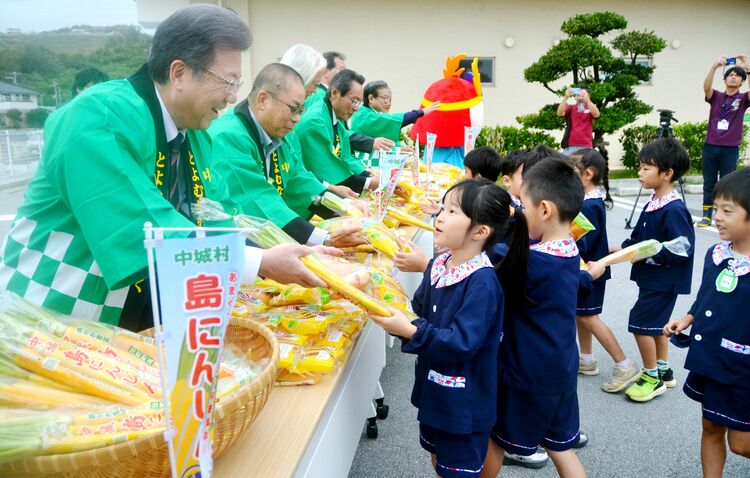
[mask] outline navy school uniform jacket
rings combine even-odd
[[[599,197],[593,197],[584,199],[581,212],[591,223],[596,229],[585,234],[581,239],[576,242],[581,258],[586,262],[599,260],[609,254],[609,250],[606,226],[606,209],[603,199]],[[600,284],[611,278],[611,271],[608,266],[601,277],[592,282],[595,284]]]
[[[580,270],[580,257],[577,251],[570,257],[562,257],[532,249],[530,253],[526,289],[527,295],[536,305],[506,311],[501,348],[501,355],[503,384],[519,389],[544,394],[558,394],[576,389],[578,369],[578,351],[576,343],[576,308],[579,285],[584,286],[583,276],[588,277],[588,287],[591,283],[591,275]],[[568,243],[575,249],[575,244],[571,238]]]
[[[687,257],[678,256],[664,249],[654,257],[637,262],[632,265],[630,278],[641,288],[675,294],[690,294],[695,242],[695,234],[691,216],[684,203],[675,190],[660,199],[670,200],[658,209],[651,211],[647,211],[649,204],[645,206],[630,237],[621,244],[623,248],[648,239],[655,239],[661,242],[672,240],[680,236],[686,236],[690,244]]]
[[[480,268],[459,282],[442,288],[437,288],[431,284],[431,272],[434,263],[441,260],[440,256],[430,262],[412,302],[414,311],[419,318],[413,322],[418,330],[410,340],[403,342],[401,351],[418,355],[415,367],[415,380],[411,401],[418,409],[418,419],[420,423],[451,433],[464,434],[488,431],[495,422],[498,373],[497,365],[503,318],[503,295],[494,267]]]
[[[726,384],[738,386],[750,387],[750,317],[747,310],[750,305],[750,263],[746,261],[735,268],[738,281],[735,289],[729,293],[717,291],[716,280],[720,273],[728,267],[731,259],[730,242],[722,242],[709,249],[705,257],[702,281],[696,299],[689,312],[695,319],[691,329],[691,341],[685,365],[687,369]]]

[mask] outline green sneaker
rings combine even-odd
[[[610,381],[604,382],[601,386],[602,390],[608,393],[616,393],[625,389],[640,376],[640,370],[632,361],[627,369],[620,369],[616,367],[613,368],[612,375]]]
[[[677,380],[674,378],[672,369],[669,368],[663,371],[661,370],[658,371],[659,377],[664,383],[667,388],[674,388],[677,384]]]
[[[598,375],[599,373],[598,362],[595,360],[590,361],[586,361],[580,358],[579,359],[579,364],[578,373],[581,374],[591,376]]]
[[[646,402],[651,400],[657,396],[663,394],[667,389],[663,382],[659,378],[653,377],[644,372],[643,372],[636,382],[628,388],[625,394],[631,399],[638,402]]]
[[[712,219],[713,218],[704,216],[696,225],[697,227],[702,228],[708,227],[712,225]]]

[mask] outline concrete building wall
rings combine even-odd
[[[527,84],[522,72],[565,35],[558,29],[564,20],[578,13],[611,10],[624,15],[629,22],[628,29],[652,30],[668,42],[668,47],[654,58],[656,69],[651,84],[636,88],[641,99],[657,108],[673,109],[680,121],[700,121],[707,117],[708,109],[703,100],[702,82],[712,62],[722,54],[730,56],[750,51],[750,2],[743,0],[725,0],[715,3],[693,0],[655,2],[646,0],[612,1],[570,0],[563,2],[547,0],[513,1],[506,0],[414,1],[381,0],[377,2],[287,0],[283,2],[263,0],[218,0],[237,11],[249,22],[254,38],[245,73],[247,80],[265,64],[277,60],[290,45],[300,42],[309,44],[320,51],[337,50],[347,54],[349,67],[363,74],[368,80],[385,79],[393,89],[393,111],[403,111],[417,106],[426,87],[441,76],[446,56],[464,52],[471,56],[495,57],[495,85],[484,87],[486,125],[516,125],[516,116],[536,112],[542,105],[560,100],[539,84]],[[190,3],[186,0],[138,0],[139,19],[164,17],[168,11]],[[619,158],[619,134],[608,135],[613,159]],[[638,123],[658,124],[658,115],[654,113],[640,119]],[[550,86],[560,88],[573,80],[569,77]],[[717,74],[716,88],[722,86]]]

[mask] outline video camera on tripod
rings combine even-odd
[[[660,109],[656,111],[658,111],[660,115],[659,122],[660,129],[657,137],[673,137],[674,133],[671,127],[671,122],[680,122],[674,116],[675,111],[666,109]]]
[[[661,138],[674,137],[674,133],[670,123],[675,122],[680,122],[674,116],[675,111],[666,109],[657,109],[660,115],[659,120],[659,130],[657,134],[657,138]],[[641,185],[629,217],[626,221],[625,229],[632,229],[631,223],[642,192],[643,186]],[[685,196],[683,185],[684,181],[684,176],[678,180],[678,182],[684,202]]]

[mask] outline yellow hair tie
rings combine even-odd
[[[509,206],[509,215],[510,217],[514,217],[515,211],[515,209],[512,204],[510,205]]]

